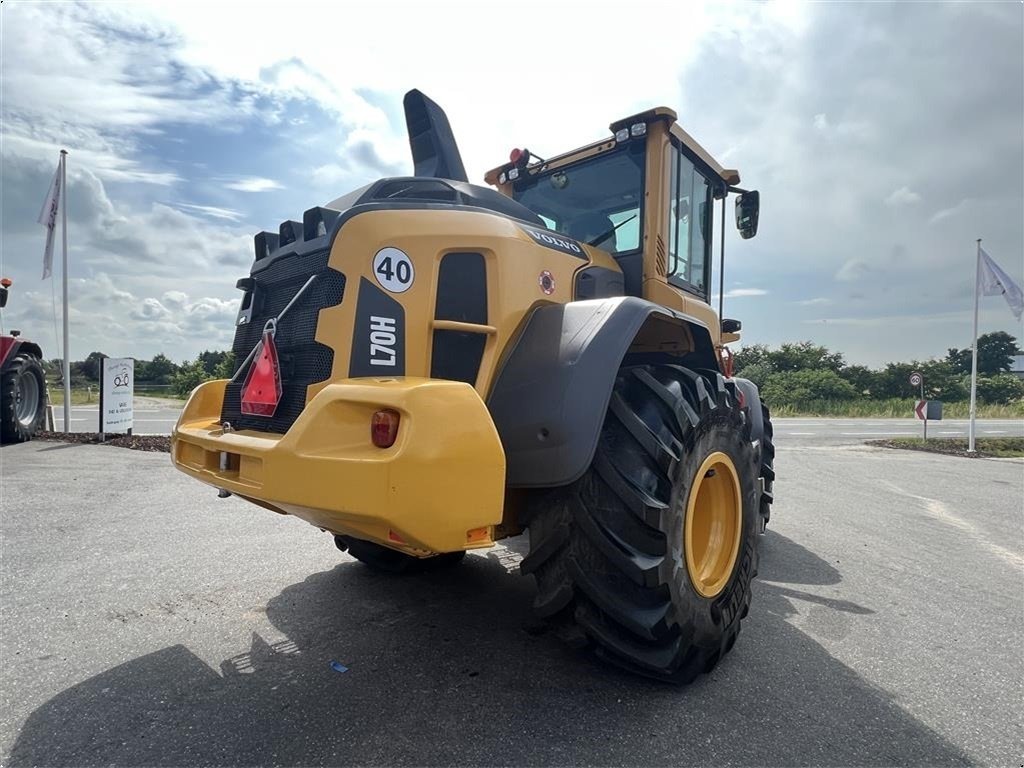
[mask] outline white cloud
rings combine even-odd
[[[824,318],[803,321],[808,324],[827,324],[865,328],[891,328],[898,327],[904,329],[910,327],[921,328],[937,322],[968,322],[971,316],[970,312],[965,310],[952,312],[942,312],[914,315],[857,316]]]
[[[70,163],[84,165],[105,180],[170,184],[181,178],[153,157],[142,159],[143,137],[158,135],[169,125],[233,126],[229,117],[252,111],[252,100],[243,91],[224,88],[200,71],[176,66],[172,54],[179,41],[172,27],[162,21],[112,6],[26,3],[4,8],[4,97],[2,107],[4,153],[15,152],[24,156],[54,158],[61,147],[71,151]]]
[[[194,211],[215,219],[227,220],[234,222],[240,221],[244,216],[241,212],[231,209],[219,207],[185,203],[168,203],[173,207],[190,211]]]
[[[871,267],[862,259],[850,259],[843,263],[835,276],[836,280],[842,282],[855,282],[861,280],[871,271]]]
[[[809,299],[798,301],[797,304],[804,306],[826,306],[833,303],[832,299],[821,297],[817,297]]]
[[[56,166],[60,148],[70,148],[68,160],[68,174],[73,175],[81,168],[86,168],[102,180],[126,183],[138,182],[163,186],[171,185],[181,181],[181,177],[174,171],[147,168],[141,161],[131,158],[128,154],[134,150],[102,136],[94,130],[82,125],[60,132],[40,131],[38,137],[18,132],[23,120],[16,116],[5,116],[2,132],[3,155],[4,159],[16,156],[33,159]]]
[[[919,194],[911,190],[906,186],[901,186],[893,191],[885,200],[886,204],[892,207],[896,207],[913,204],[919,202],[921,198]]]
[[[871,138],[874,131],[873,124],[866,120],[845,120],[835,124],[830,123],[825,113],[819,113],[814,116],[812,124],[815,130],[824,135],[830,135],[836,138],[849,141],[854,139],[861,140]]]
[[[231,346],[238,301],[206,296],[193,297],[177,290],[172,300],[137,294],[122,288],[123,278],[100,273],[88,279],[73,279],[69,285],[72,359],[83,359],[90,351],[101,351],[107,354],[148,358],[161,351],[178,360],[193,357],[200,348],[226,349]],[[48,358],[60,356],[52,334],[52,298],[48,290],[34,290],[22,293],[6,312],[5,324],[33,330],[32,337],[39,342]]]
[[[767,295],[768,291],[757,288],[737,288],[726,291],[724,295],[727,298],[753,297]]]
[[[929,225],[933,225],[943,220],[956,216],[965,210],[971,203],[970,199],[962,199],[954,206],[940,210],[933,215],[928,221]]]
[[[77,360],[98,349],[110,354],[145,357],[162,351],[179,359],[192,356],[201,348],[230,346],[239,293],[232,286],[241,269],[252,260],[250,233],[232,229],[221,220],[218,225],[163,204],[138,207],[111,201],[101,180],[86,170],[80,170],[69,179],[70,316],[72,357]],[[40,199],[4,194],[2,269],[20,287],[5,310],[5,323],[24,329],[41,343],[47,356],[56,356],[57,341],[53,338],[53,299],[49,285],[38,282],[44,230],[34,223]],[[50,172],[45,165],[21,159],[4,159],[4,185],[44,189]]]
[[[274,180],[260,177],[246,177],[223,182],[223,186],[228,189],[247,192],[262,192],[272,190],[281,189],[282,185],[278,182]]]
[[[312,171],[311,176],[313,183],[318,186],[330,186],[335,185],[348,178],[349,174],[348,170],[336,163],[330,163],[315,167]]]
[[[188,303],[188,295],[180,290],[171,290],[163,293],[162,298],[162,304],[176,308],[182,308]]]
[[[462,39],[492,39],[498,5],[462,3],[438,6],[404,1],[385,10],[372,4],[289,6],[309,20],[301,35],[281,35],[281,7],[259,4],[247,5],[243,24],[235,7],[208,3],[200,14],[187,4],[155,4],[147,11],[158,23],[170,25],[180,37],[182,61],[220,80],[236,81],[277,99],[300,96],[313,99],[336,118],[342,133],[365,129],[386,161],[393,162],[387,147],[401,147],[401,162],[408,162],[400,108],[402,93],[415,86],[443,105],[452,122],[470,177],[478,181],[486,170],[503,161],[512,146],[529,143],[547,151],[571,148],[606,135],[609,122],[657,104],[678,105],[679,73],[700,55],[699,43],[714,29],[729,30],[739,25],[799,27],[807,13],[800,5],[754,9],[724,5],[693,5],[682,19],[678,4],[663,0],[646,5],[644,14],[620,14],[612,25],[596,19],[584,34],[589,45],[599,49],[619,49],[627,56],[598,57],[587,63],[587,77],[577,77],[580,56],[574,45],[545,45],[542,55],[519,56],[514,65],[452,67],[450,57],[437,56],[436,42],[422,30],[435,28],[439,16],[455,16]],[[520,18],[542,18],[547,29],[579,28],[579,7],[531,0],[504,7]],[[643,39],[644,78],[640,89],[635,71],[622,63],[632,59],[622,48],[622,40]],[[351,34],[338,46],[338,29],[386,31],[388,55],[382,55],[380,34]],[[510,101],[509,94],[521,93],[528,83],[529,97]],[[652,16],[676,21],[651,27]],[[273,45],[252,44],[256,41],[273,41]]]
[[[252,260],[252,237],[247,231],[227,229],[223,226],[210,224],[175,208],[161,204],[154,204],[147,210],[125,210],[121,217],[95,226],[83,242],[94,250],[88,256],[89,261],[101,269],[116,266],[122,273],[144,275],[181,275],[195,269],[209,270],[214,265],[246,265]]]

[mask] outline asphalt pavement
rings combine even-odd
[[[3,766],[579,764],[624,765],[1017,765],[1024,761],[1024,462],[970,459],[848,445],[810,445],[780,429],[777,499],[769,532],[761,540],[761,563],[751,610],[733,652],[693,686],[679,689],[636,678],[592,661],[537,629],[529,614],[534,581],[517,573],[525,542],[514,538],[448,572],[401,578],[378,575],[335,549],[329,537],[306,524],[215,493],[171,469],[168,457],[105,446],[38,443],[0,448],[0,682],[0,762]]]
[[[924,422],[914,419],[842,419],[805,417],[801,418],[772,418],[776,439],[781,442],[811,445],[830,445],[857,444],[869,440],[896,437],[922,437]],[[976,437],[1024,437],[1024,419],[976,419]],[[927,428],[928,438],[968,437],[969,421],[965,419],[929,421]]]
[[[866,440],[902,436],[922,436],[922,422],[915,419],[847,419],[815,418],[774,418],[773,422],[777,438],[785,442],[820,445],[855,444]],[[152,398],[138,398],[135,407],[134,432],[138,434],[170,434],[182,407],[183,402]],[[980,419],[975,426],[978,437],[1024,436],[1024,419]],[[70,423],[72,432],[95,432],[98,428],[98,411],[96,405],[86,406],[73,406]],[[946,420],[928,423],[929,437],[966,437],[968,433],[968,420]],[[57,406],[54,410],[57,430],[63,430],[63,407]]]

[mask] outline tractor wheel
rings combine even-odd
[[[342,551],[347,551],[359,561],[375,570],[395,574],[403,574],[416,573],[448,567],[456,565],[464,559],[466,552],[444,553],[425,558],[419,558],[370,542],[347,536],[335,536],[335,545]]]
[[[751,600],[750,583],[757,570],[757,460],[746,416],[720,374],[701,374],[679,366],[658,365],[620,368],[592,465],[578,481],[537,498],[528,513],[530,552],[520,565],[523,572],[534,574],[539,588],[534,611],[552,624],[574,645],[592,647],[600,657],[635,673],[684,684],[710,669],[732,648]]]
[[[762,492],[760,498],[759,510],[761,518],[761,532],[765,530],[771,515],[771,506],[774,500],[773,487],[775,477],[774,462],[776,452],[773,440],[773,428],[770,417],[769,407],[762,402],[761,406],[763,419],[764,431],[761,443],[761,463],[760,478],[762,482]]]
[[[46,392],[44,372],[40,362],[34,355],[17,355],[8,365],[0,378],[0,443],[16,443],[29,441],[44,426],[46,409]]]

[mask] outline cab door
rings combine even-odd
[[[651,300],[678,310],[698,319],[707,325],[716,344],[720,335],[718,319],[709,304],[709,294],[715,184],[693,160],[674,136],[670,136],[665,151],[665,184],[661,198],[664,209],[661,219],[665,224],[666,257],[663,278],[647,281],[645,296]]]

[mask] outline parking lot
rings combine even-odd
[[[753,605],[735,649],[713,672],[686,689],[677,689],[622,674],[566,649],[530,619],[533,579],[517,574],[522,538],[473,556],[455,571],[403,578],[378,576],[335,549],[328,536],[299,521],[227,499],[173,471],[167,456],[97,446],[36,443],[0,449],[3,501],[0,600],[0,764],[14,765],[611,764],[662,765],[880,765],[1013,764],[1024,762],[1024,463],[1017,460],[974,460],[865,447],[858,436],[815,438],[794,425],[779,429],[777,501],[762,553]]]

